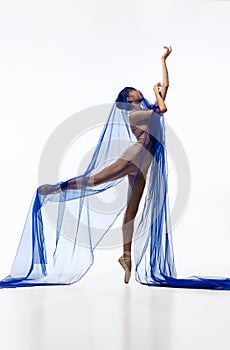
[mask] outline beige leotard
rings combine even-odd
[[[139,167],[141,171],[144,174],[146,174],[148,169],[151,162],[151,153],[152,143],[150,139],[149,133],[149,129],[147,124],[148,120],[144,120],[141,124],[135,125],[130,125],[131,130],[132,132],[135,136],[137,140],[135,144],[130,146],[122,153],[121,158],[129,161],[133,163],[137,168],[131,173],[129,174],[136,174],[136,173]]]

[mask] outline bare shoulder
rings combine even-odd
[[[129,118],[132,123],[139,123],[137,122],[145,120],[149,119],[153,112],[153,110],[136,110],[138,111],[134,111],[129,114]]]

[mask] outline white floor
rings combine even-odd
[[[95,264],[84,278],[79,282],[71,286],[49,287],[39,287],[15,289],[0,289],[0,311],[1,349],[33,350],[68,349],[132,350],[147,349],[167,350],[218,349],[225,350],[229,349],[230,299],[230,292],[160,288],[143,286],[135,281],[134,275],[128,286],[123,283],[123,271],[115,259],[113,253],[109,259],[109,252],[98,254]]]

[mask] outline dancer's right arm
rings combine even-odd
[[[157,83],[159,84],[155,84],[153,88],[156,98],[157,101],[155,105],[157,106],[160,112],[160,113],[164,113],[167,112],[167,108],[163,98],[162,97],[159,91],[159,88],[162,86],[161,83]]]
[[[153,112],[153,110],[149,110],[145,111],[143,110],[139,110],[131,113],[130,112],[129,119],[130,123],[134,125],[145,120],[148,120],[151,116]],[[157,113],[164,113],[168,110],[167,109],[166,105],[162,97],[159,92],[160,83],[156,84],[155,84],[153,88],[156,98],[156,104],[155,104],[157,108],[155,111]]]

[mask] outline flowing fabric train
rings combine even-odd
[[[118,159],[124,150],[135,144],[136,140],[130,129],[127,109],[118,108],[115,102],[106,121],[93,155],[85,172],[76,178],[85,183],[85,187],[68,190],[62,190],[67,182],[58,182],[56,193],[42,194],[37,190],[33,197],[15,259],[9,276],[0,281],[0,288],[6,288],[42,285],[58,285],[75,283],[85,275],[94,262],[94,250],[109,230],[128,203],[128,185],[123,176],[94,187],[87,186],[87,179]],[[151,286],[157,286],[181,288],[225,289],[230,289],[230,278],[205,278],[197,276],[182,279],[177,278],[174,260],[170,221],[170,213],[168,199],[168,178],[167,157],[165,141],[165,126],[164,115],[156,113],[156,107],[144,98],[142,102],[143,109],[152,109],[152,114],[148,122],[149,134],[153,144],[151,152],[151,162],[148,172],[147,190],[144,200],[144,206],[134,237],[134,252],[136,279],[139,283]],[[98,210],[98,202],[103,200],[104,191],[109,196],[115,189],[119,194],[119,205],[110,207],[107,202],[106,213]],[[138,166],[141,167],[141,158]]]

